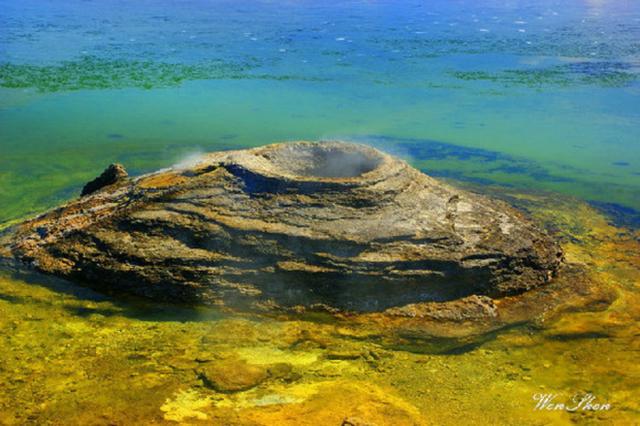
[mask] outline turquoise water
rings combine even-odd
[[[38,212],[76,195],[80,187],[110,163],[119,160],[134,175],[172,164],[194,153],[296,139],[347,139],[373,144],[403,156],[429,174],[457,179],[561,192],[594,202],[615,214],[638,218],[640,203],[640,4],[632,1],[353,1],[335,2],[289,1],[136,1],[0,1],[0,224]]]
[[[637,0],[365,1],[0,0],[0,228],[78,196],[82,187],[112,162],[122,162],[133,175],[172,165],[201,152],[255,146],[283,140],[345,139],[371,144],[401,156],[424,171],[512,201],[559,238],[569,264],[584,271],[584,281],[561,276],[560,286],[542,290],[560,306],[527,321],[530,302],[499,301],[502,316],[519,324],[468,338],[470,324],[403,323],[384,316],[342,318],[261,316],[210,308],[190,308],[102,295],[53,278],[0,269],[0,369],[0,424],[187,424],[290,425],[342,424],[347,418],[365,424],[421,425],[636,424],[639,417],[640,249],[640,4]],[[536,411],[534,396],[549,392],[563,402],[584,391],[613,406],[608,412]],[[219,392],[208,384],[208,377],[237,382],[235,392]],[[612,221],[637,228],[633,232],[608,223]],[[440,336],[440,328],[462,338]]]

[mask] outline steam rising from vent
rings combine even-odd
[[[198,151],[194,151],[182,156],[177,162],[173,164],[171,168],[178,170],[183,170],[195,167],[200,161],[201,163],[204,152],[199,150]]]
[[[373,150],[361,149],[356,145],[339,145],[328,143],[316,143],[313,144],[283,145],[281,149],[271,151],[264,155],[272,164],[284,174],[308,177],[331,178],[352,178],[360,176],[377,168],[382,160],[379,154]]]

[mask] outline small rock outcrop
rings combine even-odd
[[[125,169],[121,164],[115,163],[110,165],[103,171],[101,175],[86,184],[81,191],[81,196],[85,196],[93,193],[107,186],[112,185],[128,177],[128,174]]]
[[[82,193],[88,195],[15,227],[4,241],[14,257],[42,271],[113,292],[125,292],[166,300],[267,308],[321,308],[337,311],[379,311],[426,301],[451,301],[474,295],[497,297],[521,293],[550,281],[560,266],[563,254],[554,240],[507,204],[453,187],[425,175],[403,161],[366,146],[337,142],[292,142],[239,151],[218,152],[205,155],[191,165],[171,168],[111,185],[109,176],[123,176],[118,166]]]

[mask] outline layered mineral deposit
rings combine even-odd
[[[1,240],[4,255],[45,272],[112,293],[129,293],[162,300],[277,309],[323,308],[332,311],[378,311],[431,301],[453,301],[474,296],[496,298],[518,294],[549,282],[562,264],[562,252],[554,240],[508,204],[456,188],[425,175],[401,160],[366,146],[340,142],[291,142],[245,150],[218,152],[202,155],[197,161],[133,178],[116,164],[86,187],[82,197],[7,230]]]

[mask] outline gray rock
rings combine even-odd
[[[455,300],[475,294],[496,297],[521,293],[550,281],[562,262],[562,252],[556,242],[509,205],[437,181],[400,160],[369,147],[338,142],[294,142],[238,151],[218,152],[204,155],[196,162],[131,179],[124,184],[108,186],[18,226],[8,238],[12,256],[40,270],[109,291],[131,293],[164,300],[271,308],[322,307],[329,310],[378,311],[419,302]]]

